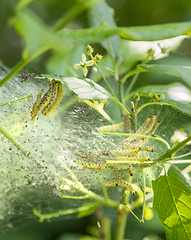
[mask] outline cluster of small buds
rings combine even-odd
[[[86,48],[86,53],[90,56],[94,51],[94,49],[88,44]]]
[[[98,52],[94,57],[95,62],[100,62],[102,60],[103,56],[98,54]]]
[[[86,78],[88,72],[87,68],[88,66],[92,66],[95,64],[93,63],[100,62],[102,59],[104,57],[98,54],[96,54],[93,58],[92,54],[94,50],[90,45],[87,45],[86,50],[86,52],[93,60],[86,61],[86,57],[85,54],[82,54],[82,61],[81,61],[78,63],[74,64],[74,68],[77,69],[82,68],[83,72],[83,74]]]

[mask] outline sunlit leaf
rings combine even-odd
[[[87,78],[86,79],[82,79],[73,77],[60,77],[47,74],[42,74],[43,77],[59,80],[64,84],[66,84],[70,90],[74,91],[77,95],[78,94],[81,99],[86,99],[99,100],[112,97],[110,93],[101,86],[93,81]]]
[[[164,227],[167,239],[168,240],[187,240],[191,239],[191,197],[190,199],[191,193],[191,188],[189,184],[185,178],[177,168],[173,167],[173,171],[168,175],[161,176],[156,180],[152,182],[154,193],[154,203],[153,207],[157,212],[162,223]]]

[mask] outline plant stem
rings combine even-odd
[[[12,69],[0,82],[0,87],[1,87],[8,81],[17,73],[25,66],[31,61],[35,58],[49,49],[49,46],[44,46],[46,47],[43,47],[38,50],[32,55],[26,59],[21,59]]]
[[[134,104],[134,102],[131,102],[131,111],[130,115],[131,117],[131,121],[132,129],[134,133],[137,131],[137,114]]]
[[[173,106],[177,106],[177,105],[172,103],[158,102],[150,102],[146,103],[140,106],[137,110],[137,114],[144,108],[147,106],[152,105],[162,105]]]
[[[191,140],[191,133],[186,139],[179,143],[174,147],[166,152],[165,154],[160,157],[161,158],[156,159],[156,162],[161,162],[167,159],[172,157],[173,153],[174,154],[184,147],[187,143],[188,142]]]
[[[152,136],[148,135],[144,135],[132,134],[125,133],[109,132],[99,132],[100,134],[113,135],[129,136],[131,136],[143,138],[148,138],[162,142],[167,148],[168,149],[170,149],[170,146],[167,141],[164,140],[164,139],[159,136],[155,135],[150,135]]]
[[[113,98],[112,96],[111,100],[112,100],[118,104],[129,116],[130,114],[130,113],[120,101],[116,98]]]
[[[118,217],[119,220],[118,221],[116,233],[115,240],[123,240],[124,238],[126,226],[127,219],[129,212],[127,211],[120,211]],[[122,200],[122,204],[127,204],[129,201],[130,194],[126,194],[125,191],[126,189],[124,188]],[[130,181],[130,180],[127,174],[126,173],[126,178],[129,183]]]
[[[0,82],[0,87],[1,87],[17,73],[30,62],[37,57],[46,51],[49,50],[50,47],[48,46],[42,47],[44,48],[39,49],[35,52],[29,57],[25,59],[21,59],[12,69]],[[78,15],[85,9],[87,8],[86,5],[79,2],[78,2],[66,13],[68,14],[64,14],[64,15],[55,25],[54,30],[57,31],[60,29],[61,29],[70,21]]]
[[[81,2],[76,1],[74,5],[57,21],[54,27],[54,30],[57,31],[62,29],[73,19],[80,14],[86,9],[85,4],[79,3]]]
[[[23,60],[23,59],[19,61],[12,69],[0,82],[0,87],[1,87],[9,80],[24,67],[28,62],[27,60]]]
[[[140,73],[136,73],[133,78],[128,87],[125,93],[125,96],[128,96],[132,89]]]
[[[33,97],[33,95],[31,94],[14,100],[12,100],[8,102],[1,104],[0,105],[1,106],[7,105],[21,100]]]
[[[22,152],[25,156],[29,155],[29,152],[25,151],[23,147],[18,143],[8,131],[0,125],[0,131],[13,145]]]
[[[112,89],[110,85],[105,77],[102,73],[96,62],[94,62],[95,65],[101,75],[109,90],[112,95],[115,96],[115,94]],[[93,61],[93,56],[91,57],[92,59]]]

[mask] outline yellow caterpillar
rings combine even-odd
[[[135,154],[141,151],[142,149],[140,147],[130,150],[112,150],[110,153],[113,155],[118,155],[127,156]]]
[[[116,181],[106,183],[106,184],[103,185],[106,186],[122,186],[127,188],[131,191],[132,195],[135,195],[135,191],[131,185],[125,181],[120,180],[119,182],[114,182]]]
[[[121,115],[124,117],[124,133],[131,133],[131,121],[129,120],[131,120],[129,116],[126,114]]]
[[[147,126],[148,127],[144,129],[141,133],[141,134],[146,135],[151,131],[155,124],[156,120],[156,114],[154,114],[149,123]]]
[[[116,158],[118,159],[116,160],[122,161],[126,161],[124,160],[131,161],[138,161],[142,162],[146,161],[150,161],[150,158],[146,157],[129,157],[131,156],[127,157],[120,156]]]
[[[108,167],[106,168],[113,168],[116,176],[116,181],[114,182],[118,183],[119,182],[121,177],[120,174],[118,167],[114,164],[110,164],[106,166]]]
[[[42,90],[38,93],[37,100],[34,105],[33,108],[31,115],[33,121],[35,121],[35,119],[39,111],[42,109],[42,115],[47,115],[51,113],[57,107],[61,101],[63,96],[63,89],[62,84],[60,81],[54,80],[49,80],[49,87],[48,91],[44,94],[43,98],[41,100],[41,97],[43,90]]]
[[[83,166],[84,168],[81,170],[85,170],[83,169],[87,168],[91,170],[95,170],[100,171],[104,166],[105,165],[107,164],[102,164],[96,163],[90,164],[86,162],[78,160],[75,160],[74,162]]]
[[[33,108],[31,114],[32,121],[35,121],[35,119],[40,109],[39,110],[39,106],[41,101],[41,96],[43,92],[43,90],[44,89],[40,90],[37,96],[37,99],[34,105],[33,104]]]
[[[49,104],[50,104],[50,106],[46,111],[42,112],[43,115],[47,115],[53,112],[57,106],[58,106],[62,99],[63,95],[63,90],[62,83],[59,81],[54,81],[53,85],[56,87],[53,87],[52,97]]]
[[[53,85],[51,99],[47,106],[42,110],[42,115],[46,115],[49,114],[49,110],[51,106],[52,106],[56,99],[58,94],[58,86],[53,80]]]
[[[51,80],[48,81],[49,85],[49,89],[48,90],[43,97],[41,101],[40,106],[39,105],[40,110],[47,106],[49,103],[52,97],[53,85],[53,81]]]
[[[124,128],[124,122],[120,122],[122,123],[112,125],[104,126],[99,128],[98,130],[101,131],[113,131],[120,130]]]
[[[160,121],[159,121],[155,122],[155,123],[151,130],[149,130],[151,131],[147,133],[150,135],[154,134],[154,133],[158,127],[160,123]]]
[[[140,146],[136,144],[130,143],[123,143],[123,145],[125,148],[132,149],[141,148],[141,151],[145,151],[154,152],[154,149],[148,146]]]

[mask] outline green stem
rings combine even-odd
[[[124,211],[120,211],[118,217],[119,221],[117,225],[115,240],[123,240],[124,238],[126,227],[127,218],[129,213],[130,212]],[[126,188],[124,188],[122,200],[122,204],[124,204],[124,205],[128,203],[129,202],[130,194],[125,194],[125,192]],[[126,175],[126,178],[128,182],[130,182],[130,178],[129,180],[128,175]]]
[[[9,80],[24,67],[28,62],[27,60],[23,60],[23,59],[15,65],[12,69],[0,82],[0,87],[1,87]]]
[[[50,48],[49,46],[45,46],[38,50],[32,55],[27,59],[21,59],[12,69],[0,82],[0,87],[1,87],[8,81],[17,73],[30,62],[38,56],[46,51]]]
[[[25,151],[23,147],[18,143],[8,131],[0,125],[0,131],[13,145],[22,152],[25,156],[29,155],[29,152]]]
[[[166,152],[165,154],[160,157],[161,158],[156,159],[156,162],[161,162],[167,159],[172,157],[173,155],[174,154],[184,147],[187,143],[188,142],[191,140],[191,134],[187,137],[189,138],[187,138],[181,142],[171,149]]]
[[[0,106],[2,106],[7,105],[21,100],[33,97],[33,95],[31,94],[26,96],[10,101],[2,104],[0,104]]]
[[[107,80],[98,66],[98,65],[95,61],[92,54],[90,53],[89,55],[94,62],[94,64],[98,70],[104,81],[108,88],[110,92],[113,96],[114,98],[115,96],[115,94],[112,89],[110,85]]]
[[[150,135],[145,135],[131,134],[125,133],[109,132],[99,132],[100,134],[113,135],[129,136],[144,138],[148,138],[162,142],[167,148],[168,149],[170,149],[170,146],[167,141],[166,141],[162,138],[160,136],[154,135],[148,136]]]
[[[137,130],[137,112],[134,105],[134,102],[131,102],[131,114],[130,112],[131,120],[131,124],[133,132],[136,132]]]
[[[137,114],[144,108],[147,106],[152,105],[163,105],[174,106],[178,106],[175,104],[170,103],[158,102],[150,102],[146,103],[140,106],[137,110]]]
[[[144,217],[145,207],[145,203],[146,189],[145,191],[146,187],[146,182],[144,169],[142,169],[143,181],[143,204],[142,213],[142,217],[141,222],[144,222]]]
[[[17,73],[30,62],[37,57],[46,51],[50,49],[50,47],[48,46],[46,46],[42,48],[33,53],[32,56],[31,56],[26,59],[21,59],[12,69],[0,82],[0,87],[1,87]],[[54,29],[56,31],[63,28],[66,24],[78,15],[86,8],[87,8],[86,5],[79,2],[78,2],[66,13],[68,14],[64,14],[64,16],[55,24]]]
[[[130,115],[130,113],[120,101],[116,98],[112,98],[114,97],[110,98],[112,100],[118,104],[124,111],[126,113],[129,115]]]
[[[69,22],[80,14],[86,9],[85,4],[79,3],[81,2],[76,1],[74,5],[57,21],[54,27],[54,30],[57,31],[63,29]]]
[[[125,96],[128,96],[132,89],[140,73],[136,73],[133,78],[128,87],[125,93]]]
[[[38,221],[42,222],[46,219],[48,219],[61,216],[72,214],[77,213],[80,211],[86,210],[88,209],[84,209],[83,205],[82,207],[72,209],[68,209],[63,211],[56,212],[48,214],[42,214],[38,211],[35,209],[33,209],[33,211],[34,215],[35,215],[41,219]]]

